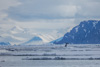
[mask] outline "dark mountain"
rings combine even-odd
[[[86,21],[82,21],[79,25],[75,27],[69,32],[65,34],[63,38],[59,41],[54,41],[54,44],[61,44],[65,43],[76,44],[100,44],[100,21],[96,20],[90,20]]]
[[[8,42],[0,42],[0,45],[12,45]]]
[[[40,37],[36,36],[34,37],[25,43],[35,42],[34,41],[36,42],[37,41],[42,41],[42,39]]]
[[[35,36],[26,42],[21,44],[22,45],[38,45],[43,43],[42,37],[41,39],[39,36]]]

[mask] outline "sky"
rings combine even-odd
[[[10,28],[14,26],[19,26],[25,28],[31,28],[37,31],[37,30],[39,31],[46,32],[44,31],[49,32],[51,30],[53,30],[64,29],[73,27],[78,24],[81,22],[79,21],[90,19],[99,19],[100,17],[100,0],[0,0],[0,28],[2,28],[6,29]]]

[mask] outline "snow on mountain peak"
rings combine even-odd
[[[98,22],[93,22],[93,27],[95,27]]]
[[[84,27],[84,24],[82,24],[82,27]]]
[[[46,34],[42,35],[39,35],[39,36],[43,41],[44,42],[49,42],[53,40],[55,40],[53,39],[55,38],[50,35]]]
[[[75,29],[77,33],[78,31],[79,26],[78,25]]]
[[[17,30],[15,29],[20,30],[24,31],[23,30],[22,28],[18,26],[14,26],[11,30]]]
[[[24,29],[18,26],[14,26],[14,27],[10,29],[12,30],[10,30],[12,34],[16,34],[20,32],[24,32]]]

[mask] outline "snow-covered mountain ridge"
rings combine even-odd
[[[66,33],[60,41],[54,41],[54,44],[61,44],[65,43],[78,44],[100,44],[100,20],[86,20],[88,21],[83,21],[78,25],[73,28],[70,32]]]
[[[35,40],[35,38],[33,42],[30,42],[30,43],[28,41],[29,41],[33,38],[35,37],[39,37],[41,40],[42,38],[41,43],[46,43],[47,43],[56,39],[62,36],[63,36],[64,33],[57,30],[52,30],[51,32],[47,33],[42,33],[41,31],[37,32],[32,28],[24,28],[16,25],[14,26],[13,26],[9,28],[8,28],[5,30],[4,28],[0,28],[0,42],[8,42],[12,44],[12,45],[16,44],[17,45],[24,43],[28,42],[29,45],[30,44],[32,44],[34,42],[35,41],[36,41],[35,43],[36,45],[36,42],[37,42],[38,45],[40,42],[39,40],[39,42],[37,41]],[[64,31],[63,29],[62,31]]]

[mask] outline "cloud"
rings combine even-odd
[[[50,19],[46,20],[42,19],[43,20],[37,20],[29,22],[30,21],[24,22],[16,22],[16,25],[26,28],[30,28],[39,29],[61,29],[59,28],[64,29],[67,27],[74,26],[74,19],[52,19],[54,20]]]
[[[0,10],[7,9],[12,6],[16,6],[20,4],[21,3],[16,0],[8,0],[10,1],[4,0],[0,0]]]
[[[6,22],[10,24],[12,23],[16,23],[18,25],[26,27],[33,27],[34,29],[38,28],[39,30],[39,28],[46,29],[55,29],[69,27],[69,26],[71,27],[77,24],[79,24],[80,21],[84,19],[95,19],[100,18],[100,8],[99,10],[100,5],[98,4],[100,4],[100,0],[11,0],[7,1],[3,0],[0,0],[0,15],[1,13],[0,18],[1,18],[0,21],[2,22]]]
[[[54,36],[55,37],[61,37],[67,32],[71,30],[71,28],[77,25],[83,20],[93,19],[97,19],[100,18],[100,0],[0,0],[0,32],[1,36],[4,32],[4,34],[8,34],[10,33],[6,32],[14,26],[18,26],[23,28],[29,32],[37,34],[49,34]]]
[[[47,19],[43,20],[45,19],[39,19],[41,20],[30,21],[24,22],[20,21],[14,22],[16,23],[16,27],[17,26],[28,29],[29,31],[29,29],[33,31],[33,33],[44,34],[52,34],[50,33],[54,34],[51,32],[56,31],[58,31],[63,34],[64,33],[66,33],[61,31],[66,31],[67,33],[67,30],[71,27],[73,27],[77,24],[74,23],[74,19],[49,19],[45,20]],[[55,35],[58,36],[59,32],[58,34]]]
[[[8,17],[8,13],[5,11],[7,10],[11,7],[15,7],[19,5],[21,3],[16,0],[0,0],[0,26],[1,28],[6,28],[7,29],[13,25],[14,24],[11,18]],[[4,30],[5,30],[6,29],[4,29]]]
[[[3,20],[8,19],[8,17],[7,19],[8,13],[5,11],[7,10],[11,7],[15,7],[19,5],[21,3],[16,0],[8,0],[10,1],[6,0],[0,0],[0,24]]]
[[[21,5],[17,7],[11,8],[8,10],[9,17],[10,17],[17,20],[23,20],[27,21],[25,20],[40,19],[59,19],[74,17],[77,11],[77,7],[74,5],[65,4],[68,2],[65,0],[47,0],[49,1],[45,0],[28,0],[30,1],[25,0],[21,0],[22,5],[21,3]]]
[[[16,20],[21,21],[31,21],[35,19],[61,19],[66,18],[64,19],[68,18],[66,19],[71,18],[71,19],[74,18],[99,18],[100,12],[100,8],[99,10],[100,4],[99,6],[100,2],[99,0],[94,0],[96,1],[92,0],[80,0],[82,1],[78,0],[77,1],[75,0],[19,0],[20,3],[23,3],[19,6],[10,8],[8,11],[8,17],[9,17]]]
[[[79,19],[80,19],[80,17],[84,19],[96,19],[100,18],[100,8],[99,10],[100,4],[99,6],[100,2],[99,0],[83,0],[81,1],[80,1],[76,3],[77,5],[78,7],[79,5],[78,12],[76,14]]]
[[[8,2],[7,0],[0,0],[0,17],[3,17],[8,15],[6,13],[5,10],[9,9],[9,7],[12,7],[12,6],[14,7],[14,6],[16,6],[20,4],[20,2],[17,2],[17,0],[9,0]],[[3,14],[2,13],[3,13]],[[2,14],[2,15],[1,15]]]

